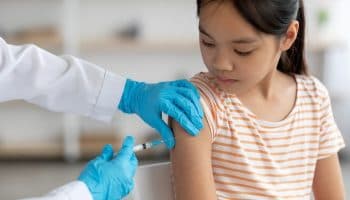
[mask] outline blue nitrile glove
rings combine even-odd
[[[138,161],[134,152],[133,151],[134,142],[134,138],[130,136],[127,136],[124,141],[122,147],[115,158],[113,158],[113,150],[112,145],[106,145],[103,149],[101,154],[93,160],[88,163],[85,168],[81,173],[78,179],[86,184],[93,197],[94,200],[114,200],[121,199],[127,195],[132,190],[134,186],[134,182],[133,178],[135,174],[138,165]]]
[[[135,113],[140,117],[148,124],[159,132],[168,148],[170,149],[174,147],[175,143],[172,131],[162,119],[161,114],[163,112],[171,117],[175,120],[190,134],[194,136],[198,134],[200,130],[203,126],[202,122],[203,114],[202,108],[199,100],[200,96],[194,86],[188,80],[180,80],[169,82],[164,82],[152,84],[142,83],[144,82],[138,82],[128,79],[125,86],[121,100],[118,107],[122,111],[126,113]]]

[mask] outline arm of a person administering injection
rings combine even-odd
[[[200,199],[203,200],[210,200],[217,199],[215,186],[211,162],[211,138],[209,128],[206,119],[204,119],[204,126],[198,137],[191,137],[182,129],[176,121],[170,120],[169,122],[172,126],[176,141],[175,147],[171,152],[171,158],[174,182],[175,194],[175,199],[188,200]]]
[[[317,161],[314,178],[313,183],[313,189],[315,200],[328,200],[332,199],[337,200],[345,200],[345,194],[344,185],[342,179],[341,171],[337,153],[331,156]]]

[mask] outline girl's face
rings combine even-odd
[[[216,81],[220,88],[226,91],[235,93],[239,95],[257,87],[267,77],[277,70],[277,65],[281,54],[280,43],[276,36],[264,34],[254,29],[239,13],[230,1],[220,1],[220,3],[212,2],[202,7],[199,18],[200,44],[201,53],[205,64],[209,70],[210,74],[214,76]]]

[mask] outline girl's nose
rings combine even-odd
[[[234,65],[232,61],[231,60],[229,53],[223,50],[218,50],[215,55],[213,59],[213,66],[216,70],[225,71],[230,71],[234,70]]]

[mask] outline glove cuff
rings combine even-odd
[[[127,79],[125,85],[122,96],[120,102],[118,106],[118,109],[125,113],[130,113],[128,114],[135,113],[135,105],[133,104],[137,103],[133,101],[133,99],[137,93],[138,84],[139,86],[141,83],[134,81],[130,79]]]

